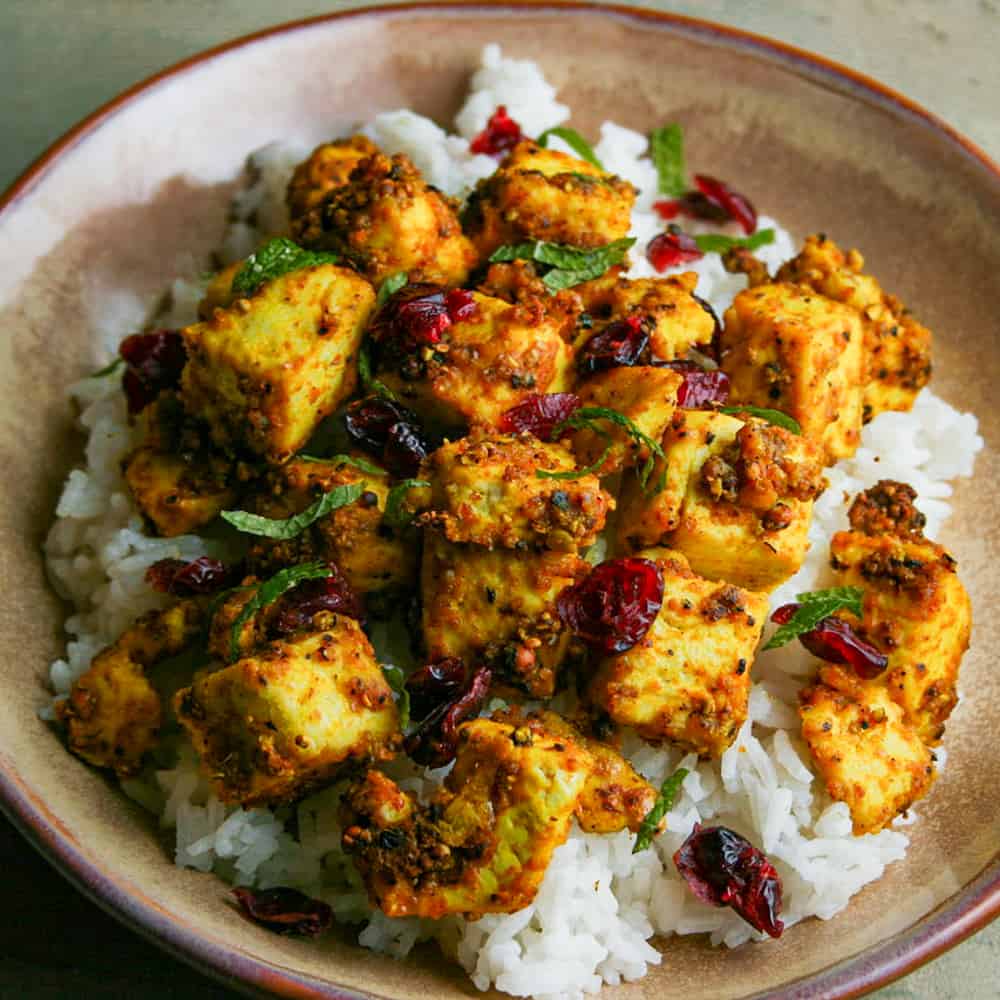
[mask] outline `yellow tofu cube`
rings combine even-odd
[[[571,473],[577,466],[571,454],[562,445],[543,443],[528,433],[520,435],[471,436],[443,445],[430,456],[426,467],[432,486],[429,510],[420,517],[421,524],[439,531],[451,542],[522,549],[526,546],[571,552],[593,543],[604,526],[608,510],[613,509],[614,501],[601,487],[599,479],[592,475],[561,479],[539,477],[538,472]]]
[[[345,616],[336,616],[328,629],[275,641],[233,664],[203,675],[175,695],[174,706],[179,720],[190,735],[204,771],[219,799],[246,807],[292,801],[328,781],[345,768],[391,757],[398,738],[399,720],[392,692],[358,622]]]
[[[296,166],[287,189],[286,198],[292,229],[293,238],[299,239],[303,218],[333,190],[343,186],[347,183],[354,168],[363,160],[379,152],[378,147],[365,136],[359,134],[319,145],[306,160]]]
[[[806,435],[824,447],[828,464],[854,453],[860,441],[865,360],[862,323],[856,310],[793,284],[771,284],[749,288],[738,294],[725,314],[721,343],[721,366],[731,379],[730,405],[741,404],[779,410],[796,419]]]
[[[617,526],[619,544],[627,549],[663,544],[684,554],[694,572],[711,580],[723,580],[751,590],[771,591],[799,570],[809,547],[808,536],[813,500],[826,486],[820,449],[812,441],[762,420],[707,411],[679,411],[662,441],[666,457],[666,488],[658,494],[644,491],[636,481],[624,482]],[[658,462],[650,480],[660,476],[663,462]]]
[[[647,635],[629,650],[601,660],[588,692],[591,701],[618,725],[633,727],[642,738],[655,744],[667,741],[706,757],[719,757],[732,742],[746,717],[750,684],[750,666],[768,612],[768,596],[700,578],[692,572],[682,554],[656,547],[637,554],[656,563],[663,573],[664,593],[661,610]]]
[[[878,832],[928,791],[934,779],[933,754],[904,720],[902,709],[891,700],[884,686],[859,680],[854,674],[840,667],[832,666],[821,669],[817,683],[799,693],[803,735],[813,760],[831,796],[849,806],[855,835]]]
[[[556,690],[557,672],[569,652],[571,636],[555,612],[555,598],[566,587],[578,582],[589,570],[588,564],[573,553],[557,552],[534,553],[508,549],[453,545],[435,532],[425,534],[422,568],[423,630],[430,662],[454,656],[469,662],[486,662],[494,669],[494,681],[528,693],[535,697],[550,697]]]
[[[292,272],[265,283],[250,298],[236,300],[230,308],[217,310],[209,320],[187,327],[183,332],[188,358],[182,378],[182,398],[187,411],[209,423],[215,442],[222,447],[244,447],[274,464],[282,463],[303,446],[319,422],[351,394],[357,379],[357,355],[366,323],[374,307],[375,291],[367,280],[348,268],[325,264]]]

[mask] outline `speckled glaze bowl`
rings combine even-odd
[[[574,110],[574,126],[591,133],[606,117],[641,130],[672,119],[685,125],[690,161],[731,179],[801,236],[817,228],[864,250],[873,271],[937,332],[935,391],[979,415],[987,443],[974,480],[959,482],[945,541],[956,553],[978,615],[973,644],[963,667],[964,698],[948,727],[948,767],[920,812],[908,856],[833,921],[800,924],[775,943],[726,952],[693,938],[664,941],[664,964],[639,983],[604,992],[612,998],[848,997],[890,980],[960,940],[1000,912],[1000,740],[1000,685],[993,658],[999,631],[990,600],[1000,587],[996,386],[1000,380],[1000,174],[980,151],[907,100],[824,60],[760,39],[696,21],[607,6],[424,5],[346,14],[278,28],[188,60],[123,95],[66,135],[0,199],[0,459],[5,474],[0,509],[0,554],[5,597],[0,608],[0,797],[5,811],[39,850],[98,903],[181,958],[248,992],[296,997],[446,998],[476,995],[466,977],[429,948],[403,964],[363,951],[346,932],[313,944],[276,937],[241,920],[215,878],[176,869],[151,820],[99,774],[65,752],[57,733],[38,719],[48,662],[60,653],[63,609],[46,585],[40,549],[63,478],[80,453],[63,387],[93,365],[84,331],[116,288],[154,299],[191,254],[204,261],[223,232],[228,198],[247,152],[277,137],[298,134],[317,139],[379,111],[407,105],[446,123],[458,106],[482,44],[495,40],[511,53],[538,60]]]

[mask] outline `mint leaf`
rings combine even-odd
[[[627,252],[635,243],[635,238],[623,238],[601,247],[589,250],[541,241],[532,241],[499,247],[489,258],[490,262],[506,262],[520,259],[533,261],[550,268],[541,279],[551,294],[577,284],[600,277],[611,267],[618,265],[623,261]]]
[[[539,145],[547,148],[548,138],[554,135],[564,141],[576,154],[580,158],[601,170],[606,169],[596,155],[591,145],[574,129],[566,127],[554,127],[544,131],[536,140]]]
[[[297,536],[310,525],[320,518],[331,512],[357,500],[365,490],[365,483],[357,483],[334,487],[303,511],[286,519],[273,519],[241,510],[221,511],[221,517],[240,531],[244,533],[275,539],[286,540]]]
[[[316,252],[303,249],[287,238],[280,237],[269,240],[260,250],[249,256],[235,276],[231,287],[234,294],[249,295],[255,292],[264,282],[273,280],[285,274],[305,268],[325,264],[336,264],[340,258],[335,254],[326,252]]]
[[[536,470],[536,477],[564,481],[578,479],[589,474],[597,474],[607,458],[613,446],[613,442],[607,433],[593,426],[591,429],[606,441],[605,449],[599,458],[593,463],[585,468],[563,471]]]
[[[407,526],[412,518],[403,511],[402,504],[407,494],[411,489],[429,487],[432,483],[417,479],[405,479],[393,486],[389,491],[383,516],[383,520],[391,527],[399,529]]]
[[[729,406],[720,408],[718,412],[733,415],[744,413],[767,421],[799,435],[802,435],[802,428],[796,420],[789,415],[777,410],[750,406]]]
[[[650,154],[658,175],[658,192],[675,198],[680,197],[687,191],[683,142],[683,134],[680,124],[673,123],[654,130],[650,136]]]
[[[406,677],[401,668],[392,664],[382,664],[382,670],[386,680],[390,687],[398,696],[397,704],[399,715],[400,728],[405,730],[409,722],[410,714],[410,700],[409,693],[405,686]]]
[[[650,847],[660,822],[672,806],[681,788],[683,782],[689,772],[683,768],[679,768],[666,779],[661,786],[659,795],[654,805],[641,823],[632,852],[636,854]]]
[[[252,597],[243,607],[233,623],[230,635],[229,661],[234,661],[239,658],[239,641],[243,627],[247,621],[261,610],[273,603],[285,593],[305,580],[325,578],[333,575],[330,566],[322,561],[294,566],[280,571],[259,586]]]
[[[804,633],[812,630],[822,621],[839,610],[845,609],[860,617],[862,613],[863,588],[854,587],[839,587],[799,594],[796,599],[799,605],[791,620],[778,628],[763,649],[767,650],[781,647]]]
[[[381,308],[389,298],[406,285],[408,284],[408,276],[406,272],[398,272],[387,277],[381,284],[377,292],[375,306],[376,310]]]
[[[338,454],[330,457],[316,456],[301,453],[295,457],[302,461],[332,464],[346,464],[356,468],[370,475],[382,476],[386,474],[385,470],[368,461],[344,454]]]
[[[393,392],[381,381],[375,378],[372,373],[369,349],[367,343],[362,343],[358,356],[358,367],[359,377],[365,394],[370,395],[374,394],[392,401],[397,401]]]
[[[123,358],[117,357],[102,368],[89,374],[86,378],[95,379],[109,376],[113,374],[125,363]]]
[[[723,253],[735,247],[739,247],[751,250],[773,243],[775,236],[775,230],[767,228],[758,231],[747,237],[733,237],[722,234],[701,234],[693,237],[699,249],[704,253]]]

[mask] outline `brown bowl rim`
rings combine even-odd
[[[734,27],[684,15],[623,5],[569,0],[486,0],[472,4],[457,0],[436,0],[356,8],[289,21],[221,43],[173,64],[122,91],[70,129],[29,165],[0,196],[0,217],[30,193],[60,157],[71,150],[135,98],[194,67],[267,38],[343,19],[421,13],[534,10],[580,12],[649,23],[677,34],[718,40],[778,63],[825,86],[916,121],[978,163],[1000,184],[1000,166],[981,148],[930,111],[885,84],[837,62],[795,46]],[[132,884],[105,871],[89,860],[73,836],[19,777],[11,761],[0,756],[0,808],[23,836],[74,886],[112,916],[174,956],[223,983],[254,996],[277,996],[307,1000],[364,1000],[363,995],[251,956],[217,939],[199,935]],[[908,930],[822,971],[744,1000],[849,1000],[897,980],[962,941],[1000,915],[1000,851],[991,863],[969,884]]]

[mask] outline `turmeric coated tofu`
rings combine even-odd
[[[580,295],[586,316],[591,320],[591,329],[584,331],[581,340],[588,339],[607,325],[633,316],[641,318],[648,328],[650,356],[655,361],[670,361],[684,359],[692,348],[704,351],[711,350],[719,323],[709,305],[694,294],[698,279],[696,272],[687,272],[662,278],[629,279],[622,274],[620,268],[612,268],[604,276],[574,287],[572,291]]]
[[[912,728],[904,721],[904,713],[881,684],[863,681],[840,665],[821,668],[818,681],[799,693],[803,736],[817,769],[832,797],[849,805],[855,835],[878,832],[927,793],[934,779],[934,756]]]
[[[527,433],[518,435],[469,436],[444,445],[429,456],[425,469],[432,485],[430,507],[417,522],[442,533],[450,542],[523,549],[527,546],[575,553],[578,548],[593,544],[615,502],[594,475],[571,477],[577,465],[568,450],[559,444],[544,443]],[[563,480],[539,473],[563,474]]]
[[[358,622],[339,614],[322,631],[301,633],[266,644],[233,664],[198,677],[192,685],[177,692],[174,703],[178,718],[190,735],[205,774],[219,799],[246,807],[292,801],[348,768],[392,757],[399,738],[399,720],[392,692]]]
[[[469,426],[496,427],[502,414],[532,394],[560,392],[569,389],[572,372],[572,348],[561,335],[566,317],[540,300],[515,304],[473,292],[474,310],[445,329],[441,342],[418,353],[395,354],[388,344],[378,365],[378,376],[401,401],[420,416],[425,426],[437,432]]]
[[[357,356],[366,323],[374,307],[375,291],[367,280],[348,268],[324,264],[291,272],[266,282],[248,298],[237,299],[229,308],[216,310],[211,319],[185,328],[183,334],[189,358],[182,377],[182,399],[187,410],[210,425],[215,443],[223,447],[247,449],[271,463],[280,464],[301,448],[320,421],[350,395],[357,381]]]
[[[478,259],[475,249],[462,232],[453,202],[427,184],[406,155],[386,156],[379,153],[362,160],[351,173],[348,183],[334,189],[318,204],[301,217],[296,229],[300,242],[309,248],[336,251],[352,262],[375,286],[400,271],[407,274],[411,282],[427,282],[451,287],[464,284]]]
[[[630,227],[631,212],[636,193],[631,184],[580,159],[524,140],[514,147],[494,174],[478,183],[463,214],[463,224],[481,256],[486,259],[501,245],[537,240],[584,248],[600,247],[626,236]]]
[[[826,487],[822,454],[815,442],[763,420],[708,411],[678,410],[662,441],[666,459],[666,486],[660,493],[645,492],[637,482],[626,480],[622,488],[617,526],[619,545],[628,550],[661,543],[684,554],[694,572],[711,580],[725,581],[753,590],[770,591],[795,574],[802,565],[809,546],[808,537],[813,501]],[[659,460],[650,478],[657,479],[664,470]]]
[[[704,579],[693,573],[682,554],[661,547],[639,551],[638,556],[655,562],[663,574],[664,590],[662,606],[648,634],[628,651],[601,660],[590,686],[589,697],[593,705],[618,725],[633,727],[644,740],[655,744],[669,742],[707,758],[717,758],[729,747],[747,716],[751,665],[768,609],[767,595]]]
[[[555,612],[555,600],[561,591],[586,576],[590,566],[573,552],[535,552],[450,543],[435,531],[425,535],[422,568],[422,621],[429,662],[455,656],[468,662],[485,662],[493,668],[494,682],[543,699],[555,693],[558,671],[571,651],[571,635]]]
[[[591,375],[579,388],[578,393],[582,407],[598,407],[613,410],[629,419],[633,425],[649,439],[659,442],[671,421],[676,407],[678,390],[683,380],[680,374],[665,367],[621,366]],[[609,421],[597,421],[597,429],[580,429],[572,435],[573,448],[581,467],[588,468],[598,463],[597,474],[604,476],[644,463],[651,453],[649,447],[631,435],[623,428]]]
[[[720,365],[731,379],[730,405],[745,405],[779,410],[795,418],[805,434],[823,447],[828,465],[855,452],[860,441],[865,363],[862,323],[856,310],[799,286],[785,283],[768,283],[741,291],[726,312],[721,337]]]
[[[942,546],[922,537],[922,516],[911,506],[916,494],[907,485],[883,481],[856,499],[850,511],[852,530],[835,534],[831,542],[831,562],[838,585],[864,588],[863,612],[860,624],[845,612],[840,613],[858,626],[861,634],[889,657],[888,669],[878,679],[902,710],[904,719],[929,747],[941,742],[945,723],[957,701],[956,685],[961,659],[968,646],[971,629],[971,601],[956,572],[956,561]]]
[[[357,135],[321,144],[301,163],[296,166],[288,185],[286,196],[293,238],[299,239],[303,218],[333,190],[346,185],[354,168],[363,160],[379,152],[378,147],[364,135]]]
[[[455,766],[427,805],[421,805],[386,776],[372,770],[345,794],[343,846],[359,870],[372,903],[392,917],[413,916],[436,918],[459,913],[473,920],[486,913],[509,913],[522,909],[534,899],[554,851],[568,836],[570,824],[592,766],[591,754],[564,736],[481,718],[461,725]]]
[[[163,660],[180,653],[199,635],[203,622],[203,612],[196,601],[182,601],[172,607],[144,614],[112,644],[96,655],[87,671],[75,681],[68,697],[56,706],[56,717],[65,725],[70,749],[89,763],[114,770],[120,778],[139,772],[145,754],[156,746],[162,721],[162,709],[160,697],[147,675],[147,671]]]
[[[249,502],[248,509],[269,518],[285,519],[300,513],[327,493],[339,487],[360,485],[365,488],[357,499],[334,510],[315,521],[291,539],[255,539],[248,553],[249,571],[266,578],[283,567],[319,560],[335,563],[357,595],[368,596],[409,589],[417,584],[419,551],[413,540],[389,526],[383,519],[391,484],[389,474],[365,457],[362,469],[347,456],[338,456],[328,461],[294,459],[272,472],[264,490]]]
[[[863,327],[865,364],[863,416],[865,423],[884,410],[910,410],[919,391],[931,377],[931,332],[917,321],[899,299],[886,293],[875,278],[863,272],[865,258],[853,248],[845,254],[837,244],[823,234],[808,237],[800,253],[781,267],[776,279],[807,286],[827,297],[857,310]]]

